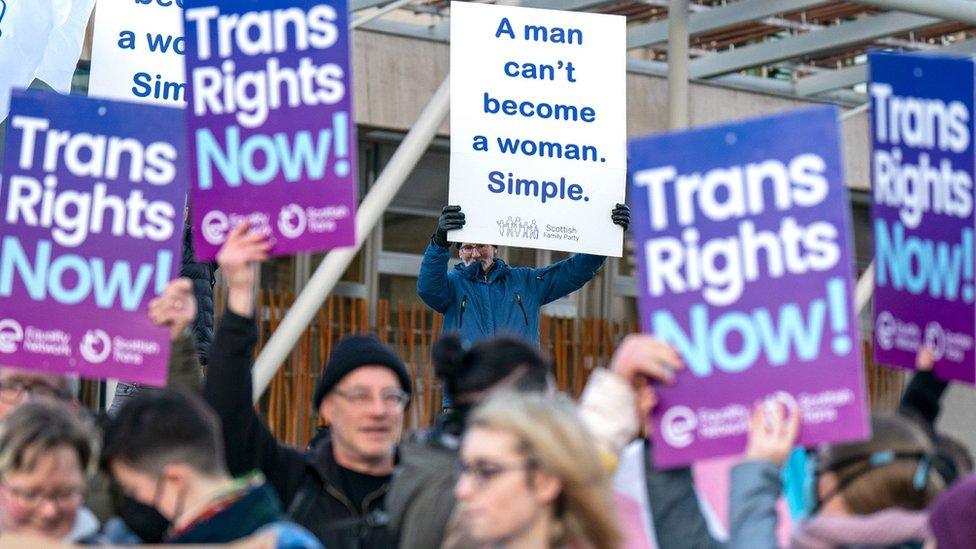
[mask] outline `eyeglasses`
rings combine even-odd
[[[374,401],[374,394],[367,390],[355,390],[347,392],[336,389],[333,392],[347,401],[354,406],[362,408],[369,407]],[[385,390],[380,393],[379,398],[386,408],[391,409],[401,408],[405,406],[410,397],[403,391],[396,388],[391,390]]]
[[[58,399],[63,400],[67,399],[67,395],[64,391],[42,384],[34,384],[17,381],[11,381],[9,382],[0,382],[0,401],[6,404],[16,404],[20,402],[25,394],[31,397],[38,397]]]
[[[22,507],[32,508],[37,507],[44,501],[49,501],[56,505],[63,507],[68,507],[76,505],[80,503],[83,489],[80,486],[60,489],[49,492],[44,492],[40,490],[17,488],[3,482],[0,486],[15,499],[18,505]]]
[[[461,247],[460,250],[469,253],[477,249],[480,251],[485,251],[493,246],[492,245],[486,244],[468,244]]]
[[[486,487],[492,480],[505,473],[516,471],[531,471],[537,468],[538,464],[533,459],[520,464],[501,464],[489,462],[478,462],[467,464],[463,462],[458,462],[456,474],[459,481],[463,477],[469,477],[477,488],[482,489]]]

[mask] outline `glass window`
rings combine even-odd
[[[423,254],[437,225],[437,218],[432,216],[392,212],[388,210],[383,217],[383,228],[382,247],[384,251],[417,254]]]
[[[449,151],[428,150],[420,160],[395,197],[391,205],[395,208],[406,208],[430,212],[438,216],[441,209],[448,201]],[[378,166],[379,172],[386,165],[396,149],[396,145],[388,144],[383,144],[378,147]]]
[[[346,282],[363,283],[365,280],[365,275],[364,252],[365,248],[361,248],[359,252],[354,257],[349,266],[343,274],[339,281]],[[309,275],[313,274],[324,258],[326,254],[312,254],[310,258],[310,266]]]

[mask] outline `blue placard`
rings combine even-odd
[[[802,421],[800,444],[857,439],[867,435],[867,415],[857,323],[852,304],[852,258],[848,199],[843,175],[836,107],[817,107],[777,115],[634,140],[630,144],[630,195],[634,216],[635,245],[639,261],[638,289],[642,329],[674,345],[688,367],[673,386],[659,387],[660,401],[654,412],[655,461],[664,467],[719,455],[740,453],[744,448],[749,413],[756,400],[779,401],[798,411]]]
[[[14,91],[11,102],[0,201],[3,229],[0,239],[0,366],[73,374],[99,379],[112,378],[157,385],[165,384],[169,344],[168,330],[153,325],[148,316],[148,304],[180,270],[186,193],[185,134],[181,114],[177,109],[31,91]]]
[[[878,363],[914,369],[917,351],[923,343],[934,350],[937,376],[973,383],[976,379],[973,339],[976,323],[974,319],[974,199],[973,188],[974,146],[973,142],[974,62],[967,58],[874,53],[869,56],[870,76],[872,155],[872,219],[875,246],[874,353]]]

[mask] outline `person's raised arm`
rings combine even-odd
[[[447,239],[447,231],[462,228],[465,222],[464,215],[459,205],[448,205],[443,208],[438,221],[438,225],[424,254],[422,261],[417,283],[417,291],[420,298],[432,309],[441,313],[445,312],[453,299],[453,293],[448,279],[447,268],[450,257],[449,247],[450,243]]]
[[[630,334],[622,341],[612,357],[609,370],[598,368],[590,376],[580,401],[580,413],[583,421],[594,436],[608,463],[613,464],[621,451],[639,432],[642,419],[647,417],[657,399],[651,383],[673,383],[674,372],[683,369],[684,365],[678,354],[670,345],[649,335],[641,334]]]
[[[267,253],[271,246],[265,235],[257,232],[248,232],[248,224],[240,224],[229,233],[226,241],[219,252],[217,258],[228,288],[227,309],[240,317],[252,317],[254,313],[254,298],[255,266],[268,258]]]
[[[788,409],[780,403],[775,403],[771,408],[757,402],[750,417],[747,447],[744,460],[732,469],[730,496],[730,536],[727,548],[777,548],[776,530],[777,526],[776,502],[781,490],[780,470],[793,448],[799,433],[800,422],[799,411]]]
[[[549,266],[534,271],[534,279],[543,285],[542,304],[549,303],[567,295],[581,288],[593,278],[607,257],[580,253]],[[611,223],[621,226],[626,232],[630,222],[630,211],[628,205],[618,203],[611,213]]]
[[[933,371],[935,359],[932,350],[926,347],[921,347],[918,352],[916,359],[916,372],[907,386],[899,404],[899,412],[903,414],[922,421],[926,424],[930,431],[934,429],[934,425],[941,411],[941,399],[950,382],[938,379],[934,376]]]
[[[285,479],[298,477],[290,474],[295,469],[304,467],[304,458],[300,452],[277,443],[268,428],[258,416],[252,404],[252,359],[257,340],[254,304],[255,265],[267,258],[270,245],[264,235],[256,232],[248,233],[248,224],[241,224],[231,231],[217,257],[227,288],[227,308],[218,325],[210,353],[204,396],[217,413],[222,423],[227,464],[231,474],[240,475],[259,467],[286,503],[296,487],[286,485]]]
[[[170,388],[185,390],[199,395],[203,387],[203,378],[197,356],[194,338],[190,328],[195,320],[197,312],[197,304],[193,292],[192,282],[186,278],[178,278],[171,281],[159,296],[150,301],[148,309],[149,318],[155,325],[166,328],[170,331],[171,343],[169,365],[166,385]]]
[[[183,390],[198,394],[202,391],[203,380],[196,349],[196,342],[189,328],[196,316],[197,307],[190,279],[178,278],[169,282],[160,295],[150,301],[148,308],[148,317],[152,323],[158,327],[167,329],[170,337],[170,351],[167,370],[166,387]],[[113,418],[125,404],[144,388],[140,385],[120,381],[116,387],[113,399],[107,413]]]

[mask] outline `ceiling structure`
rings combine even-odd
[[[768,93],[815,98],[852,106],[865,102],[866,52],[874,50],[918,52],[949,52],[968,55],[976,53],[976,0],[865,0],[843,1],[805,0],[690,0],[688,21],[690,48],[689,74],[692,79]],[[628,68],[632,71],[666,75],[668,56],[668,0],[480,0],[484,2],[540,8],[586,11],[626,16],[628,21]],[[361,28],[445,42],[449,40],[450,0],[349,0],[354,23]]]

